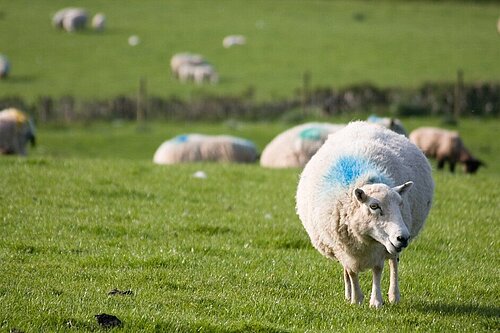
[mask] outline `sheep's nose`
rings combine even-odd
[[[397,239],[398,243],[399,241],[401,245],[401,247],[407,247],[408,245],[408,243],[409,237],[402,236],[398,236]]]

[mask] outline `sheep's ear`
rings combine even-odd
[[[367,200],[367,196],[362,189],[358,188],[357,187],[354,191],[355,196],[357,199],[359,201],[363,203],[364,202]]]
[[[412,187],[414,183],[411,181],[409,181],[399,186],[394,187],[393,189],[401,195],[406,194]]]

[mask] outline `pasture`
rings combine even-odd
[[[343,301],[343,283],[341,266],[323,257],[313,249],[294,211],[294,198],[299,170],[270,170],[254,165],[201,164],[158,166],[151,163],[152,153],[162,141],[176,134],[192,131],[225,132],[250,138],[261,148],[276,134],[290,125],[282,123],[199,124],[148,124],[139,128],[135,124],[123,123],[65,127],[42,125],[39,129],[39,144],[27,158],[7,157],[0,159],[0,305],[0,331],[100,331],[94,315],[104,313],[116,315],[124,324],[115,331],[216,332],[330,332],[345,329],[355,332],[378,331],[409,331],[436,332],[467,331],[480,332],[497,331],[500,327],[500,309],[498,303],[500,257],[498,219],[500,148],[496,139],[500,126],[498,120],[485,121],[470,119],[459,122],[465,142],[475,154],[489,164],[475,176],[435,171],[436,191],[434,207],[421,236],[402,254],[400,267],[402,302],[396,306],[386,305],[380,310],[369,309],[366,299],[362,306],[353,306]],[[404,119],[408,130],[429,123],[439,124],[439,119]],[[364,273],[361,281],[364,292],[369,292],[371,273]],[[107,295],[114,288],[133,293],[128,295]],[[198,170],[206,171],[207,180],[191,177]],[[389,285],[387,268],[383,280],[384,293]]]
[[[10,58],[12,65],[11,79],[0,82],[0,93],[4,96],[18,95],[30,99],[45,96],[57,97],[67,95],[88,99],[107,98],[122,94],[135,95],[141,78],[146,78],[149,94],[164,97],[175,96],[186,98],[204,93],[223,95],[254,91],[256,99],[269,99],[288,96],[301,87],[304,73],[310,73],[312,87],[321,86],[342,87],[368,81],[380,86],[416,87],[425,82],[454,82],[458,68],[464,71],[466,82],[495,81],[500,77],[500,39],[496,27],[500,5],[496,2],[442,1],[289,1],[273,0],[265,1],[223,0],[214,1],[156,0],[118,2],[99,0],[72,1],[71,6],[84,6],[92,15],[101,11],[107,16],[107,29],[101,33],[90,31],[70,34],[55,30],[51,25],[51,17],[59,9],[71,5],[63,0],[0,0],[0,29],[2,36],[0,51]],[[221,78],[218,85],[200,87],[190,84],[181,84],[172,78],[169,71],[169,60],[174,53],[183,51],[202,53],[216,68]],[[221,39],[230,34],[244,34],[247,38],[247,46],[224,49]],[[137,35],[141,42],[133,48],[127,41],[131,35]]]

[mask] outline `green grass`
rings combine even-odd
[[[26,158],[0,158],[0,332],[16,328],[24,332],[51,331],[100,331],[93,315],[105,312],[118,316],[125,325],[116,331],[213,332],[330,332],[344,329],[351,331],[492,332],[500,329],[498,296],[500,292],[498,209],[500,175],[499,146],[496,140],[500,122],[467,120],[460,123],[468,146],[489,164],[475,176],[435,171],[436,191],[434,206],[422,234],[402,255],[400,271],[402,302],[397,306],[387,305],[381,310],[347,304],[343,299],[342,271],[339,265],[324,258],[314,249],[294,212],[294,198],[299,170],[268,170],[255,165],[196,164],[172,166],[155,166],[150,160],[156,146],[172,134],[193,131],[191,124],[148,124],[148,131],[137,131],[135,125],[107,126],[103,124],[68,129],[47,127],[39,128],[40,145]],[[242,124],[233,134],[243,134],[262,145],[286,124]],[[198,131],[227,132],[227,125],[196,124]],[[108,296],[108,292],[115,288],[134,291],[132,296]],[[371,274],[363,274],[361,284],[366,295],[369,291]],[[405,119],[408,129],[422,125],[423,119]],[[196,170],[205,170],[208,179],[196,179],[191,176]],[[387,270],[382,283],[385,292],[388,286]]]
[[[481,80],[497,80],[500,75],[500,43],[496,28],[500,4],[493,2],[479,3],[455,1],[340,1],[222,0],[212,1],[190,0],[134,0],[117,2],[100,0],[73,1],[71,5],[86,7],[92,15],[99,11],[106,14],[109,28],[103,33],[88,32],[73,34],[56,31],[50,24],[52,13],[69,4],[62,0],[0,0],[0,29],[2,36],[0,51],[10,57],[12,64],[12,77],[0,83],[0,95],[5,96],[14,94],[32,98],[42,95],[58,96],[70,94],[83,98],[110,97],[121,94],[135,95],[141,77],[147,78],[149,94],[165,96],[175,95],[185,98],[206,92],[220,95],[238,94],[252,87],[259,99],[288,96],[301,87],[303,74],[307,71],[311,73],[312,86],[342,86],[367,81],[384,86],[416,86],[428,81],[455,81],[457,69],[464,69],[466,83]],[[169,76],[169,60],[171,55],[180,51],[200,52],[212,62],[220,72],[221,82],[217,85],[203,88],[179,84]],[[235,33],[247,35],[248,44],[244,47],[229,49],[222,48],[222,37]],[[130,47],[126,40],[135,33],[142,41],[137,47]]]

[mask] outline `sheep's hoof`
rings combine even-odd
[[[390,294],[388,295],[389,301],[392,305],[393,304],[399,303],[400,299],[400,295],[398,294]]]
[[[380,300],[376,300],[372,299],[371,301],[370,299],[370,307],[378,309],[382,307],[383,303],[384,302]]]

